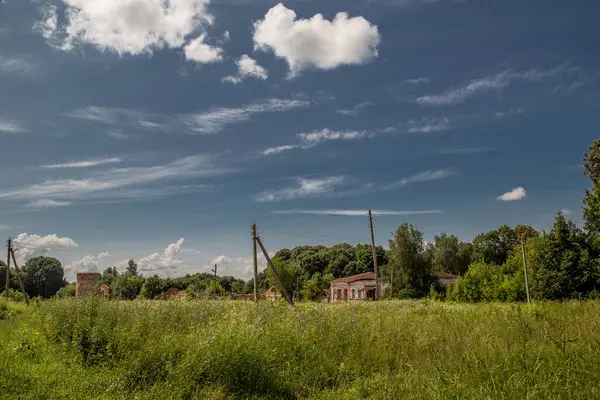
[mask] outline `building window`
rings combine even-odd
[[[337,289],[337,299],[340,300],[342,299],[342,293],[341,289]]]
[[[355,299],[356,297],[356,289],[352,289],[352,294],[351,296],[353,296],[350,298]]]
[[[361,299],[361,290],[358,290],[358,299]]]

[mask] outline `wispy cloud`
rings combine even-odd
[[[216,165],[212,156],[196,155],[179,159],[171,163],[161,165],[118,168],[114,168],[95,172],[81,179],[55,179],[29,185],[16,189],[0,192],[0,198],[37,200],[41,198],[59,201],[71,201],[78,200],[87,201],[110,198],[128,198],[143,197],[146,191],[156,194],[156,190],[161,192],[163,188],[156,186],[158,182],[174,181],[192,177],[200,178],[212,177],[234,171],[233,169]],[[166,187],[168,195],[174,192],[172,187]]]
[[[420,121],[409,121],[408,126],[409,126],[408,131],[410,133],[430,133],[444,131],[448,130],[452,128],[449,118],[425,118]]]
[[[256,114],[274,112],[282,112],[294,109],[307,107],[311,104],[307,101],[297,100],[269,99],[265,101],[249,104],[241,107],[233,108],[222,107],[213,109],[206,112],[184,115],[179,118],[193,133],[206,134],[214,134],[223,130],[226,126],[239,123],[250,119],[252,115]]]
[[[368,210],[275,210],[274,213],[283,215],[290,214],[315,215],[328,215],[341,216],[362,217],[366,217],[368,214]],[[403,211],[381,210],[372,210],[372,216],[395,216],[418,215],[434,214],[441,213],[443,210],[425,210]]]
[[[273,155],[292,150],[296,149],[300,147],[300,145],[282,145],[284,146],[279,146],[267,148],[262,151],[261,154],[266,156],[271,155]]]
[[[27,131],[23,125],[20,122],[1,119],[0,120],[0,132],[11,133],[18,133],[25,132]]]
[[[356,105],[349,109],[337,109],[336,112],[343,115],[354,116],[359,115],[362,110],[368,106],[373,105],[373,103],[369,102],[363,102]]]
[[[25,60],[17,58],[8,58],[4,56],[0,55],[0,75],[6,75],[10,74],[21,75],[25,75],[29,73],[33,70],[33,66]]]
[[[362,131],[334,131],[324,128],[324,129],[307,133],[301,133],[297,135],[303,142],[310,144],[316,144],[320,143],[324,141],[335,140],[352,140],[361,139],[367,137],[369,133]]]
[[[431,81],[431,79],[423,77],[418,77],[420,78],[414,78],[405,80],[400,83],[400,86],[413,85],[420,85],[429,84]]]
[[[566,216],[572,214],[572,211],[568,209],[564,208],[560,210],[561,213]]]
[[[299,198],[304,198],[317,197],[332,193],[343,184],[345,180],[345,176],[329,176],[331,177],[313,179],[305,178],[295,178],[296,186],[281,189],[264,191],[256,196],[256,200],[260,202],[274,202],[286,200],[293,200]]]
[[[98,122],[108,124],[127,123],[144,121],[148,118],[149,114],[136,110],[121,108],[94,106],[89,106],[77,109],[76,109],[65,114],[67,117],[94,122]],[[140,124],[138,125],[142,126],[144,125]]]
[[[108,158],[106,159],[102,159],[82,161],[77,161],[60,164],[56,164],[48,165],[41,166],[41,168],[49,169],[72,168],[82,168],[93,167],[102,165],[118,163],[122,162],[122,158]]]
[[[404,187],[411,184],[415,183],[433,181],[439,180],[456,175],[458,173],[451,169],[431,169],[399,180],[385,186],[384,189],[389,190]]]
[[[26,205],[26,207],[31,208],[39,209],[48,208],[61,207],[68,206],[72,204],[71,202],[64,201],[60,201],[45,199],[42,199],[38,200],[32,201]]]
[[[546,70],[533,69],[528,71],[519,72],[515,72],[511,70],[506,70],[495,75],[490,76],[473,80],[467,84],[463,86],[445,91],[441,93],[422,96],[415,99],[418,104],[429,106],[443,106],[454,105],[462,103],[479,94],[494,90],[500,90],[507,87],[514,81],[537,82],[554,77],[564,72],[573,71],[565,64]]]
[[[515,201],[520,200],[526,197],[526,190],[522,187],[517,187],[508,192],[505,193],[497,197],[497,200],[506,201]]]

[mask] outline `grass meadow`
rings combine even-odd
[[[283,303],[228,301],[125,301],[85,300],[48,300],[28,307],[5,303],[0,322],[0,397],[8,399],[418,399],[600,399],[600,302],[545,303],[528,306],[521,304],[461,304],[421,301],[364,302],[359,304],[300,304],[293,310]]]

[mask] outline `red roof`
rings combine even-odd
[[[457,279],[459,276],[449,273],[445,272],[434,272],[433,276],[434,275],[436,279]]]
[[[333,280],[332,283],[349,283],[364,280],[375,280],[376,276],[374,272],[367,272],[363,273],[351,276],[350,277],[340,278]]]

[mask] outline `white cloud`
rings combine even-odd
[[[13,240],[14,246],[20,250],[17,253],[20,259],[26,261],[37,256],[44,256],[48,254],[53,250],[67,250],[77,248],[78,244],[72,239],[68,237],[60,237],[55,234],[40,236],[35,234],[21,233]]]
[[[63,50],[70,51],[79,43],[91,45],[102,51],[108,50],[121,54],[134,54],[151,53],[158,48],[181,48],[188,37],[201,28],[203,23],[210,24],[213,19],[206,9],[207,0],[101,0],[62,0],[65,6],[62,27],[59,23],[56,7],[47,8],[42,20],[33,27],[42,34],[50,44]]]
[[[265,80],[268,78],[268,73],[266,69],[261,66],[257,64],[256,60],[253,59],[246,54],[244,54],[235,62],[238,68],[238,72],[237,76],[230,76],[223,78],[223,81],[235,84],[239,83],[246,78],[252,77],[255,78]]]
[[[65,266],[65,273],[91,272],[101,272],[99,265],[100,261],[105,258],[111,255],[107,252],[104,252],[97,255],[85,255],[81,260],[74,261],[69,264]]]
[[[211,265],[216,265],[214,264],[221,265],[226,265],[231,264],[232,260],[232,259],[224,255],[220,255],[211,261]]]
[[[8,120],[0,119],[0,132],[11,133],[17,133],[26,132],[26,130],[22,124],[18,122]]]
[[[435,106],[454,105],[465,102],[470,98],[479,94],[494,90],[500,90],[510,85],[511,82],[516,81],[538,82],[553,77],[563,72],[568,72],[572,70],[565,65],[561,65],[549,70],[540,70],[534,69],[522,72],[516,72],[509,70],[504,71],[495,75],[473,80],[464,86],[456,88],[437,94],[422,96],[415,101],[420,105]]]
[[[25,75],[29,73],[33,68],[31,64],[26,61],[22,59],[16,58],[8,58],[4,56],[0,55],[0,75],[7,74]]]
[[[295,180],[298,186],[274,190],[264,191],[256,196],[256,200],[260,202],[274,202],[286,200],[293,200],[299,198],[303,198],[316,197],[333,193],[337,187],[344,183],[345,179],[343,176],[331,176],[331,177],[311,179],[305,178],[296,178]]]
[[[343,65],[358,64],[366,63],[377,56],[380,39],[377,27],[362,17],[349,18],[347,13],[341,12],[336,15],[333,21],[325,20],[321,14],[317,14],[309,19],[296,19],[296,13],[280,3],[271,8],[265,15],[264,19],[254,23],[254,40],[255,48],[265,51],[272,50],[277,57],[285,59],[289,66],[292,75],[302,70],[312,67],[325,70],[333,69]]]
[[[431,169],[397,181],[387,185],[383,188],[388,190],[406,186],[415,183],[433,181],[443,179],[457,174],[454,170],[444,169]]]
[[[366,137],[369,135],[365,132],[357,131],[345,131],[341,132],[337,131],[332,131],[326,128],[309,133],[304,133],[298,134],[302,141],[312,144],[316,144],[320,143],[324,141],[333,140],[352,140],[361,139]]]
[[[421,78],[414,78],[405,80],[400,83],[400,86],[411,85],[416,85],[429,84],[431,81],[431,79],[427,78],[419,77]]]
[[[186,59],[192,61],[199,63],[214,63],[223,60],[223,50],[218,47],[211,46],[205,43],[206,34],[203,34],[198,37],[190,41],[184,48]]]
[[[72,204],[71,202],[62,201],[58,201],[46,199],[39,199],[41,200],[36,200],[31,202],[26,205],[26,207],[31,208],[46,208],[61,207],[68,206]]]
[[[85,178],[77,179],[63,179],[47,180],[41,183],[28,185],[16,190],[0,192],[0,198],[25,199],[31,199],[36,200],[40,198],[58,200],[86,200],[108,198],[120,198],[143,197],[147,189],[151,193],[165,189],[167,194],[172,194],[171,188],[157,188],[155,183],[170,180],[179,180],[191,177],[210,177],[227,173],[233,170],[215,166],[212,157],[204,155],[196,155],[179,159],[171,163],[161,165],[138,167],[116,168],[96,172]],[[143,187],[151,183],[155,185],[151,187]]]
[[[112,130],[107,132],[107,135],[113,138],[120,140],[126,140],[133,136],[130,135],[125,133],[121,130]]]
[[[451,129],[450,119],[446,118],[426,118],[420,121],[409,121],[408,133],[430,133],[443,131]]]
[[[188,126],[191,131],[202,134],[213,134],[222,131],[227,125],[239,123],[250,119],[252,115],[261,113],[276,112],[283,112],[298,108],[306,107],[310,105],[309,101],[274,99],[268,99],[268,100],[256,103],[249,104],[238,108],[227,108],[223,107],[196,114],[190,114],[180,117],[181,121]]]
[[[142,121],[138,121],[138,124],[143,127],[148,128],[163,128],[164,126],[164,125],[150,121],[144,120],[140,120]]]
[[[506,201],[514,201],[523,199],[526,195],[526,190],[522,187],[517,187],[512,190],[501,195],[497,197],[497,200]]]
[[[561,213],[566,216],[572,214],[572,211],[568,209],[564,208],[560,210]]]
[[[141,258],[136,261],[138,265],[138,271],[141,273],[147,272],[158,273],[165,273],[173,272],[180,268],[183,264],[183,261],[177,256],[181,249],[185,240],[186,239],[182,238],[177,241],[177,242],[169,244],[161,254],[157,252]],[[116,264],[119,267],[124,268],[127,264],[128,260],[124,260]]]
[[[95,106],[90,106],[74,110],[64,115],[73,118],[96,122],[100,122],[108,124],[114,124],[135,120],[139,125],[144,126],[139,122],[144,120],[148,116],[139,111],[120,108],[115,108]]]
[[[369,102],[363,102],[356,105],[350,109],[337,109],[336,112],[337,113],[344,115],[351,116],[355,116],[359,114],[364,108],[368,106],[373,105],[373,103]]]
[[[60,164],[56,164],[41,166],[41,168],[49,169],[72,168],[83,168],[92,167],[109,164],[118,163],[122,162],[122,158],[108,158],[104,159],[81,161],[77,161],[66,163]]]
[[[277,214],[296,214],[319,215],[351,216],[364,217],[368,216],[368,210],[282,210],[273,212]],[[389,216],[393,215],[397,216],[412,215],[420,215],[441,213],[441,210],[427,210],[405,211],[379,210],[372,210],[372,216]]]
[[[261,152],[261,154],[266,156],[271,155],[279,154],[279,153],[295,149],[301,147],[298,145],[282,145],[284,146],[279,146],[275,147],[267,148]]]

